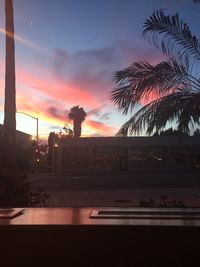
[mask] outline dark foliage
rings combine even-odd
[[[161,131],[160,132],[156,131],[153,136],[181,136],[185,135],[183,136],[188,136],[188,134],[184,134],[181,132],[172,128],[169,128],[169,129]]]
[[[32,192],[30,183],[27,181],[27,177],[26,173],[22,172],[10,171],[2,171],[1,169],[0,174],[0,207],[17,207],[38,206],[46,206],[47,202],[50,197],[51,196],[45,193],[43,188],[39,188],[38,191]]]
[[[74,136],[74,132],[66,123],[64,127],[63,128],[63,129],[65,132],[65,136],[68,137],[73,137]]]
[[[195,136],[200,136],[200,129],[196,129],[193,134]]]
[[[153,199],[151,198],[147,201],[140,201],[140,202],[139,206],[142,207],[150,207],[154,208],[152,207],[167,208],[185,208],[186,206],[183,202],[179,200],[180,201],[174,200],[168,200],[168,196],[165,194],[166,195],[161,195],[159,201],[160,202],[157,202]]]

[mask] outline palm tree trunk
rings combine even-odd
[[[16,161],[16,103],[15,80],[15,55],[14,32],[14,26],[13,5],[12,0],[5,0],[5,5],[6,27],[6,55],[5,78],[5,93],[4,116],[4,129],[3,142],[4,148],[3,157],[4,165],[5,167],[14,168]]]
[[[81,136],[81,121],[77,120],[74,120],[74,136],[78,138],[79,137]]]

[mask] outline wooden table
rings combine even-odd
[[[197,259],[199,260],[200,242],[200,218],[190,218],[186,215],[182,215],[179,219],[172,219],[160,218],[154,219],[152,215],[149,219],[139,218],[130,218],[126,215],[122,218],[118,218],[115,212],[113,218],[89,218],[93,208],[65,208],[26,208],[23,214],[12,219],[0,219],[0,243],[1,241],[0,258],[1,266],[67,266],[71,267],[82,266],[137,266],[199,266],[191,264]],[[131,208],[124,209],[129,212]],[[122,210],[117,208],[114,211]]]

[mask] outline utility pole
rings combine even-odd
[[[13,4],[12,0],[5,0],[5,14],[6,22],[5,20],[6,43],[6,51],[5,74],[5,95],[4,114],[4,118],[3,141],[3,162],[5,167],[13,170],[16,166],[16,100],[15,77],[15,54],[14,31],[14,21],[13,8]]]

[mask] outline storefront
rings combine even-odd
[[[198,160],[200,149],[200,137],[167,137],[163,136],[161,137],[99,137],[77,138],[65,138],[63,137],[58,140],[58,144],[54,149],[54,164],[56,172],[81,171],[92,171],[96,172],[109,171],[132,171],[147,168],[151,169],[172,168],[180,167],[185,168],[192,168],[194,163]]]

